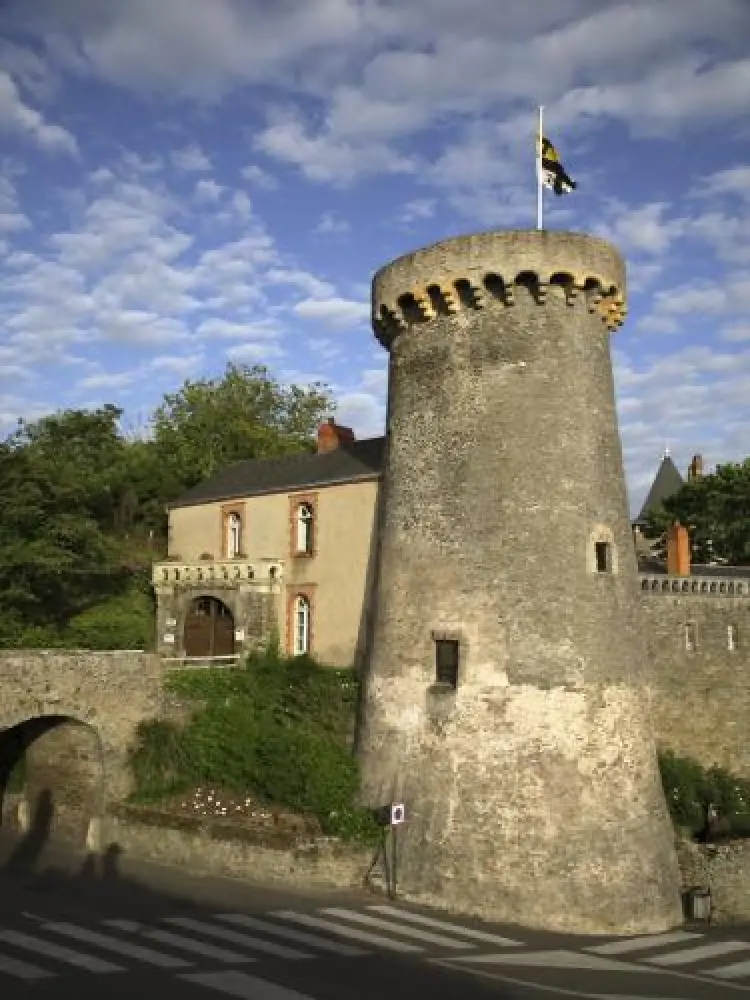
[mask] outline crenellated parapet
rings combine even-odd
[[[444,316],[496,306],[511,309],[529,298],[541,307],[552,296],[562,298],[569,307],[585,307],[612,332],[623,323],[627,310],[624,264],[618,252],[605,241],[581,234],[538,231],[493,231],[443,242],[398,259],[379,271],[373,280],[373,328],[379,340],[386,346],[402,331]]]

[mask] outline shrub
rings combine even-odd
[[[109,598],[72,618],[64,633],[66,646],[98,650],[125,649],[150,649],[153,645],[153,602],[150,595],[133,586],[127,593]]]
[[[131,762],[140,800],[153,800],[161,795],[211,783],[236,793],[251,793],[262,801],[316,816],[324,832],[345,838],[372,841],[378,831],[368,812],[356,806],[359,777],[357,762],[350,747],[358,685],[352,671],[324,668],[309,657],[283,657],[275,645],[263,652],[249,655],[241,668],[176,672],[170,678],[170,687],[183,699],[195,704],[191,719],[183,729],[153,720],[140,726]]]
[[[699,831],[703,826],[705,819],[705,808],[709,802],[716,805],[720,815],[728,819],[731,831],[742,835],[750,826],[750,783],[717,766],[706,769],[695,760],[679,757],[671,751],[663,751],[659,756],[661,778],[671,817],[676,826],[686,827],[693,832]]]

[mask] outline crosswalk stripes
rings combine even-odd
[[[668,933],[616,940],[605,944],[586,947],[586,951],[605,956],[620,955],[648,949],[654,949],[665,945],[682,943],[690,940],[699,939],[703,935],[687,932],[677,931]]]
[[[691,932],[677,931],[668,933],[613,941],[588,947],[585,951],[602,956],[624,956],[638,963],[642,963],[663,970],[687,971],[706,977],[730,981],[750,976],[750,959],[717,966],[713,964],[704,967],[703,963],[719,960],[723,956],[744,952],[750,955],[750,942],[737,940],[723,940],[710,943],[700,943],[705,940],[704,935]],[[672,945],[669,950],[653,953]],[[675,945],[682,946],[673,951]]]
[[[69,923],[49,923],[44,925],[44,929],[85,943],[92,944],[105,951],[111,951],[149,965],[153,965],[165,969],[176,969],[189,967],[192,963],[186,960],[179,958],[138,945],[127,942]]]
[[[305,959],[311,957],[309,954],[253,936],[222,928],[215,927],[207,922],[183,917],[170,917],[164,919],[164,922],[177,926],[218,937],[235,944],[244,945],[252,949],[278,957],[293,960]]]
[[[48,971],[16,959],[0,955],[0,974],[5,973],[19,979],[31,982],[55,977],[54,973]]]
[[[380,904],[368,906],[367,911],[395,917],[404,922],[421,925],[443,931],[458,934],[462,938],[503,947],[521,946],[521,942],[484,931],[459,925],[398,908],[391,905]]]
[[[14,945],[22,949],[29,950],[37,954],[52,958],[77,967],[82,968],[91,973],[108,973],[124,971],[123,967],[93,956],[87,955],[64,946],[13,930],[1,930],[0,935],[0,942]]]
[[[389,951],[469,968],[511,966],[623,971],[675,972],[732,982],[750,978],[750,941],[712,939],[698,932],[678,930],[663,934],[607,940],[558,951],[531,950],[527,944],[478,927],[470,927],[391,904],[379,903],[358,907],[322,906],[311,912],[280,908],[257,915],[226,913],[157,916],[146,922],[124,919],[100,919],[95,928],[28,915],[23,930],[0,927],[0,995],[5,977],[34,982],[72,971],[102,975],[121,974],[138,965],[150,965],[175,974],[180,980],[200,982],[214,992],[257,1000],[300,1000],[301,996],[245,972],[241,967],[268,960],[295,963],[333,955],[346,960]]]
[[[203,960],[226,968],[224,979],[216,971],[211,988],[228,991],[243,989],[254,977],[242,977],[239,966],[253,963],[267,956],[286,961],[310,960],[325,952],[344,958],[356,958],[385,950],[418,955],[428,950],[455,953],[476,949],[478,943],[495,948],[520,944],[504,937],[384,904],[362,908],[367,912],[341,907],[323,907],[312,913],[283,910],[264,913],[261,917],[238,913],[214,913],[200,920],[192,916],[165,915],[146,923],[131,919],[115,918],[100,920],[97,929],[25,913],[24,919],[33,922],[33,931],[0,928],[0,948],[11,953],[0,954],[0,980],[6,976],[32,981],[61,974],[51,970],[61,966],[92,974],[124,973],[135,964],[148,965],[187,976],[204,974],[197,970]]]
[[[320,917],[316,917],[308,914],[286,910],[284,911],[274,911],[273,916],[317,929],[326,930],[336,935],[402,953],[410,953],[415,954],[424,950],[418,946],[353,928],[343,923],[337,922]]]
[[[463,951],[475,947],[472,943],[457,941],[455,937],[449,937],[437,934],[417,928],[401,926],[393,921],[340,908],[325,908],[322,912],[327,915],[344,919],[352,922],[381,930],[389,931],[400,936],[450,949]]]
[[[214,914],[215,918],[234,925],[249,928],[299,944],[310,946],[318,950],[326,951],[346,957],[360,957],[368,953],[364,950],[358,947],[294,928],[289,928],[260,919],[242,914]]]
[[[194,983],[240,1000],[313,1000],[313,998],[269,981],[232,970],[220,972],[189,974],[182,974],[179,978],[185,981]]]

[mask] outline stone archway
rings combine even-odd
[[[44,715],[28,719],[0,732],[0,796],[3,825],[25,835],[42,849],[48,841],[68,843],[80,847],[86,845],[92,826],[102,821],[105,810],[104,754],[101,739],[95,728],[69,715]],[[14,799],[20,808],[14,815],[8,806]]]
[[[234,620],[232,612],[228,606],[216,597],[202,596],[192,601],[185,619],[183,637],[185,657],[217,657],[235,655],[235,643]]]

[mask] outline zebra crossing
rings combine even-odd
[[[744,980],[750,981],[750,940],[708,938],[703,933],[679,930],[662,934],[616,939],[572,949],[506,951],[462,956],[454,960],[460,967],[480,969],[519,967],[543,969],[576,969],[597,972],[672,972],[739,984]]]
[[[14,979],[33,984],[69,974],[105,977],[148,967],[201,987],[205,992],[255,1000],[314,1000],[253,973],[269,962],[271,971],[286,963],[301,963],[321,958],[351,960],[385,952],[418,957],[466,969],[485,970],[517,967],[598,971],[685,973],[750,987],[750,940],[726,939],[687,930],[654,935],[601,941],[552,950],[530,949],[528,944],[479,927],[468,926],[383,902],[357,907],[327,906],[309,910],[276,909],[257,914],[227,912],[167,914],[143,921],[120,918],[98,919],[85,924],[26,914],[22,926],[0,927],[0,995],[3,981]]]
[[[387,952],[431,958],[518,947],[522,943],[494,933],[382,903],[354,909],[341,906],[321,907],[311,911],[279,909],[252,915],[234,912],[194,915],[174,914],[143,921],[121,918],[98,919],[85,924],[27,914],[22,928],[0,926],[0,995],[3,981],[9,978],[32,983],[74,973],[104,977],[150,967],[203,987],[206,991],[255,1000],[313,1000],[245,971],[245,967],[262,962],[303,962],[331,956],[346,960]]]

